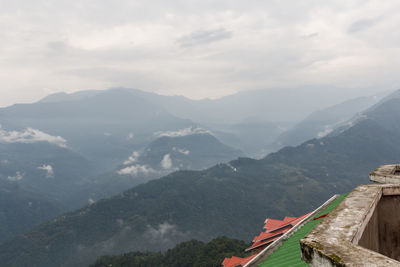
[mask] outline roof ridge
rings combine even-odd
[[[312,212],[311,212],[307,214],[297,223],[295,227],[293,227],[288,231],[265,248],[246,264],[245,263],[244,267],[255,266],[254,264],[258,264],[263,263],[260,261],[263,261],[266,256],[270,255],[277,249],[287,240],[293,235],[315,216],[317,214],[321,211],[328,207],[331,203],[339,197],[339,195],[334,195],[319,207]]]

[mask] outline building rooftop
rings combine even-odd
[[[234,267],[245,266],[250,260],[256,256],[257,255],[254,255],[244,258],[237,257],[233,256],[230,258],[225,258],[223,262],[222,261],[222,266],[227,267]]]
[[[302,225],[299,228],[295,229],[294,233],[278,246],[274,248],[271,247],[272,253],[263,258],[249,266],[258,266],[263,267],[272,266],[276,267],[285,266],[309,266],[306,262],[302,261],[301,257],[300,244],[300,239],[304,237],[315,227],[321,222],[325,219],[325,215],[329,213],[336,208],[339,204],[345,197],[345,195],[341,195],[336,197],[326,205],[319,211],[315,213]]]
[[[254,237],[252,246],[246,249],[247,253],[251,251],[254,254],[245,258],[235,257],[227,258],[222,262],[223,267],[233,267],[244,266],[251,260],[261,251],[270,244],[279,238],[297,224],[305,217],[309,214],[298,217],[286,217],[282,220],[278,220],[267,218],[264,223],[265,223],[264,227],[265,231],[260,233],[258,236]]]
[[[376,183],[385,184],[400,184],[400,164],[393,164],[389,165],[382,165],[377,168],[377,169],[370,173],[370,180]]]
[[[302,257],[312,266],[400,266],[400,220],[398,213],[400,209],[400,185],[389,184],[387,185],[362,185],[353,190],[335,210],[327,216],[325,220],[311,231],[301,242]]]
[[[264,228],[266,232],[261,232],[259,236],[254,237],[252,246],[246,249],[246,251],[252,251],[256,249],[264,247],[277,239],[285,233],[289,231],[291,228],[297,224],[309,214],[306,214],[299,217],[286,217],[282,220],[266,219]]]
[[[314,227],[324,220],[326,214],[332,210],[343,200],[344,196],[337,196],[337,194],[313,212],[297,217],[286,217],[282,220],[266,219],[264,229],[266,231],[261,233],[253,239],[253,245],[246,250],[255,253],[251,256],[246,258],[231,257],[233,258],[226,258],[222,264],[225,267],[262,266],[308,266],[305,262],[301,260],[300,245],[300,239],[310,232]]]

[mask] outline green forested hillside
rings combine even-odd
[[[4,143],[0,142],[0,243],[7,239],[23,232],[65,211],[75,209],[86,203],[89,196],[73,197],[72,193],[80,188],[80,179],[89,173],[91,169],[90,162],[80,155],[71,151],[66,148],[45,142],[27,143]]]
[[[33,190],[25,187],[16,183],[4,181],[0,179],[0,240],[1,242],[27,230],[34,226],[59,214],[65,210],[62,204],[58,202],[51,201],[49,197],[44,196]]]
[[[81,180],[93,171],[93,167],[90,161],[79,154],[66,148],[44,142],[26,143],[4,143],[0,142],[0,180],[8,181],[12,180],[16,183],[33,189],[39,194],[43,194],[51,197],[54,201],[63,203],[65,207],[72,209],[80,207],[87,202],[88,196],[73,197],[72,195],[80,188]],[[21,177],[11,179],[19,173]],[[49,170],[42,169],[47,166]]]
[[[175,247],[165,252],[132,252],[116,256],[104,256],[99,259],[89,267],[107,267],[111,266],[116,267],[135,267],[139,266],[144,267],[152,267],[156,266],[163,267],[220,267],[225,257],[238,256],[246,256],[244,251],[250,244],[240,240],[223,237],[219,237],[207,243],[195,240],[184,242],[179,244]]]
[[[260,160],[241,158],[226,164],[220,164],[203,171],[180,171],[131,189],[117,196],[103,200],[79,210],[65,215],[37,227],[31,231],[0,246],[0,261],[9,266],[55,266],[63,264],[67,266],[83,266],[101,255],[132,251],[161,250],[173,247],[177,243],[194,238],[205,241],[221,235],[225,235],[249,241],[260,229],[265,217],[279,218],[300,215],[314,209],[333,194],[347,192],[359,184],[368,182],[368,173],[381,164],[398,162],[400,158],[400,100],[387,102],[366,114],[364,119],[348,129],[334,136],[310,140],[299,146],[285,148]]]

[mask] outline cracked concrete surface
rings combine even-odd
[[[400,266],[400,262],[374,251],[361,246],[361,243],[370,244],[374,239],[375,230],[366,230],[370,221],[377,216],[375,211],[382,196],[395,196],[400,195],[400,185],[363,185],[356,188],[340,203],[338,207],[327,216],[324,221],[315,228],[301,241],[302,258],[312,266],[377,266]]]

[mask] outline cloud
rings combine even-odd
[[[400,36],[396,34],[400,20],[398,13],[400,2],[396,0],[344,1],[317,1],[313,0],[297,1],[252,1],[251,5],[244,1],[199,1],[191,0],[161,1],[112,1],[98,0],[95,5],[90,1],[82,1],[76,6],[70,1],[22,0],[20,1],[3,1],[0,13],[0,49],[3,53],[0,64],[2,82],[8,86],[0,88],[0,106],[34,101],[60,89],[69,92],[94,88],[99,89],[121,86],[141,89],[171,95],[182,95],[193,98],[216,98],[242,90],[258,88],[283,88],[314,85],[320,89],[325,85],[336,85],[352,96],[390,89],[400,83],[398,72],[400,68],[399,47]],[[35,17],[46,9],[46,16]],[[376,25],[371,19],[382,18]]]
[[[137,164],[138,165],[135,165],[123,168],[117,171],[118,174],[121,175],[130,175],[135,176],[139,174],[143,174],[148,175],[148,174],[157,173],[157,171],[145,165],[141,165]]]
[[[332,132],[335,129],[331,126],[325,126],[325,129],[322,131],[318,132],[316,138],[320,138],[324,137]]]
[[[44,177],[49,178],[54,178],[54,171],[52,166],[50,165],[41,165],[43,166],[39,166],[38,169],[46,171],[46,176]]]
[[[124,224],[125,224],[123,219],[119,218],[116,220],[117,225],[120,227],[124,226]]]
[[[17,171],[15,175],[16,176],[8,176],[7,180],[8,179],[10,181],[18,181],[23,179],[24,175],[24,174],[19,171]]]
[[[177,131],[173,131],[159,132],[154,133],[155,136],[158,137],[166,136],[167,137],[180,137],[189,135],[200,134],[212,134],[212,132],[208,130],[201,128],[189,127]]]
[[[174,147],[171,149],[176,152],[178,152],[185,155],[189,155],[190,153],[190,151],[185,149],[182,149]]]
[[[227,163],[225,164],[233,170],[231,171],[237,172],[237,168],[233,166],[229,163]]]
[[[134,134],[133,133],[129,133],[126,138],[127,141],[128,139],[128,141],[133,139],[134,138]]]
[[[0,143],[26,143],[47,142],[64,148],[67,147],[67,141],[60,136],[53,136],[36,129],[28,128],[22,131],[7,131],[2,129],[0,124]]]
[[[163,250],[162,248],[172,247],[179,243],[189,239],[192,235],[188,232],[183,232],[179,231],[179,229],[177,225],[172,224],[168,222],[164,222],[155,226],[148,225],[146,230],[143,234],[143,238],[148,246],[151,244],[151,247],[156,248]]]
[[[349,26],[348,31],[351,33],[355,33],[361,31],[367,30],[367,29],[376,25],[381,19],[379,18],[373,18],[371,19],[361,19],[354,22]]]
[[[156,228],[149,226],[148,225],[148,229],[145,234],[146,236],[150,237],[151,240],[155,240],[163,242],[167,242],[169,241],[168,237],[171,236],[178,234],[182,234],[177,231],[177,227],[167,222],[163,222],[165,223],[159,224]]]
[[[138,160],[139,154],[138,152],[134,151],[130,157],[129,156],[128,160],[125,161],[124,160],[123,165],[129,165],[136,162]]]
[[[218,29],[210,30],[204,30],[196,31],[184,36],[180,37],[177,41],[180,45],[182,47],[189,47],[193,46],[206,44],[211,43],[222,40],[232,38],[233,35],[231,31],[227,31],[226,29],[222,28]]]
[[[161,165],[163,169],[171,169],[172,165],[172,161],[170,155],[171,154],[166,154],[161,161]]]

